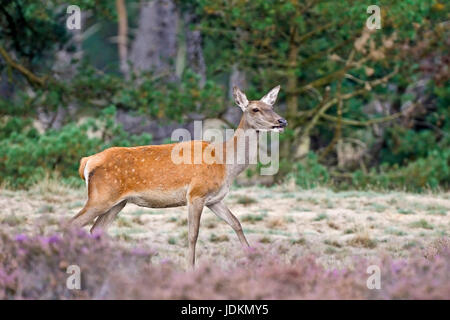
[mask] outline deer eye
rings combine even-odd
[[[259,109],[257,108],[253,108],[253,110],[251,111],[255,112],[259,112]]]

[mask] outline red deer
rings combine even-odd
[[[82,227],[95,220],[91,232],[99,228],[105,230],[128,202],[144,207],[157,208],[188,206],[188,240],[189,244],[188,261],[193,267],[195,263],[195,249],[202,211],[205,205],[233,228],[243,246],[249,246],[239,221],[223,202],[233,181],[248,165],[247,161],[240,163],[217,161],[210,163],[175,163],[172,158],[174,149],[181,147],[183,152],[187,150],[194,156],[195,152],[203,152],[210,147],[225,154],[234,154],[241,146],[236,143],[247,131],[283,131],[288,122],[272,110],[281,86],[276,86],[260,100],[249,101],[244,93],[234,86],[234,99],[243,112],[239,126],[232,138],[225,142],[214,144],[204,141],[185,141],[173,144],[132,147],[113,147],[91,156],[82,158],[80,163],[79,174],[86,182],[88,193],[88,199],[84,207],[70,222],[71,226]],[[248,149],[248,144],[243,147]]]

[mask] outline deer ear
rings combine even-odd
[[[238,87],[234,86],[233,89],[233,95],[236,103],[244,112],[247,107],[249,103],[249,102],[246,96]]]
[[[280,89],[280,85],[277,86],[271,90],[262,98],[259,100],[269,105],[272,105],[272,107],[275,103]]]

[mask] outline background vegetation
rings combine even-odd
[[[281,168],[273,183],[291,177],[302,187],[331,184],[344,188],[397,188],[417,191],[450,187],[450,160],[449,11],[447,2],[435,0],[376,1],[382,12],[382,30],[366,30],[367,5],[359,1],[241,0],[228,1],[200,0],[107,1],[83,0],[77,2],[82,11],[82,31],[66,29],[67,5],[64,1],[1,0],[0,11],[0,184],[15,188],[26,188],[47,175],[57,175],[64,181],[76,183],[78,159],[108,147],[168,142],[170,128],[189,125],[194,119],[220,118],[226,125],[236,126],[239,112],[230,99],[230,87],[237,84],[254,100],[276,84],[283,85],[277,106],[289,123],[289,128],[281,137]],[[130,125],[130,116],[137,121]]]

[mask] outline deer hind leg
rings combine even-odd
[[[113,202],[107,199],[100,198],[97,196],[89,196],[88,200],[85,205],[83,209],[75,216],[69,221],[69,225],[76,228],[80,228],[83,227],[91,222],[96,218],[101,215],[107,213],[111,208],[115,206],[117,202]]]
[[[116,217],[125,206],[126,205],[126,201],[122,201],[114,206],[105,213],[99,216],[90,230],[91,234],[92,233],[96,230],[100,229],[104,231],[106,231],[109,226],[114,220]]]
[[[208,208],[212,210],[218,217],[222,219],[230,225],[236,233],[239,239],[242,246],[249,247],[249,244],[243,232],[242,227],[239,221],[222,201],[221,201],[211,205],[208,205]]]
[[[192,200],[188,201],[188,238],[189,246],[188,257],[188,261],[189,265],[193,268],[195,264],[195,249],[198,236],[199,228],[200,224],[200,220],[204,205],[204,199],[200,198],[197,198]]]
[[[109,207],[103,206],[98,206],[90,205],[89,201],[88,201],[83,209],[75,216],[70,220],[69,225],[76,228],[81,228],[88,224],[92,221],[97,217],[108,211]]]
[[[121,202],[117,190],[117,185],[110,182],[111,178],[108,178],[108,174],[102,167],[98,167],[89,173],[86,169],[84,175],[86,176],[88,189],[88,199],[83,209],[74,217],[70,220],[69,225],[77,228],[81,228],[95,220],[95,218],[107,213],[111,209]]]

